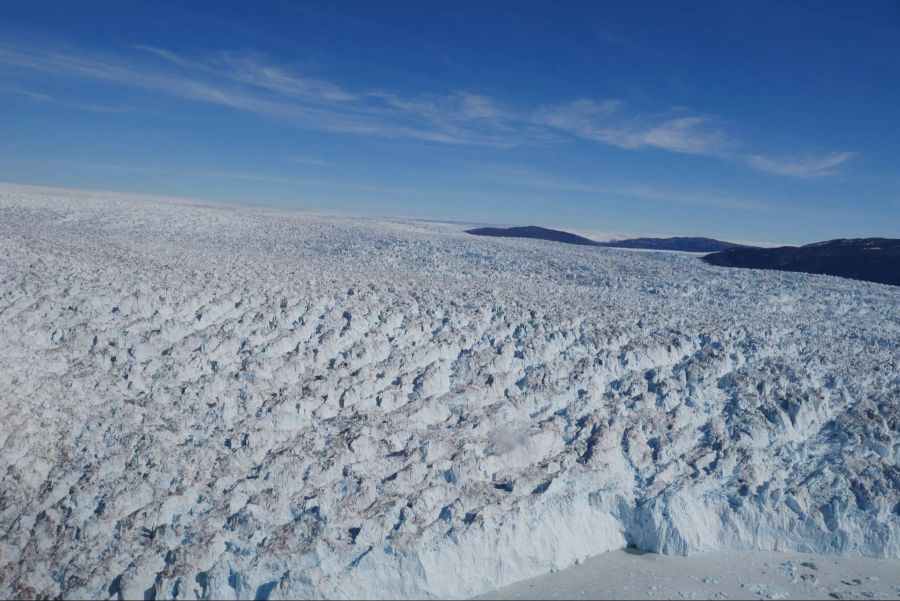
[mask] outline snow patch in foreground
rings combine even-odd
[[[724,551],[687,557],[646,553],[629,549],[602,555],[562,571],[523,581],[479,597],[483,599],[755,599],[900,599],[900,561],[857,557],[825,556],[789,552],[751,551]]]

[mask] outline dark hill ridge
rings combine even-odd
[[[780,270],[829,275],[893,285],[900,285],[900,239],[868,238],[864,239],[841,239],[811,244],[799,247],[755,248],[731,248],[702,257],[705,262],[717,266]]]
[[[522,238],[546,240],[570,244],[593,246],[599,245],[599,243],[584,237],[564,231],[550,229],[537,226],[526,226],[522,227],[514,227],[504,228],[488,227],[466,230],[467,233],[482,236],[501,237]]]
[[[602,246],[618,248],[660,250],[673,250],[689,252],[713,252],[731,248],[751,248],[747,246],[703,237],[670,237],[668,238],[639,238],[599,243]]]
[[[671,250],[691,252],[712,252],[740,246],[732,243],[707,238],[697,237],[649,238],[639,238],[605,242],[598,242],[572,233],[535,226],[503,228],[489,227],[466,230],[470,234],[484,236],[538,239],[578,245],[633,249],[664,250]]]

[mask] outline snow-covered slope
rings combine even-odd
[[[689,256],[473,237],[445,226],[183,205],[127,196],[4,186],[0,196],[0,596],[241,597],[468,596],[629,544],[678,555],[714,549],[788,549],[821,553],[900,557],[900,298],[896,288],[823,276],[715,268]]]

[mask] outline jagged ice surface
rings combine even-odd
[[[630,543],[653,552],[684,554],[719,549],[787,549],[820,553],[900,557],[900,298],[896,288],[823,276],[715,268],[692,256],[577,247],[538,241],[476,238],[444,225],[181,204],[132,196],[0,187],[0,523],[0,596],[241,598],[475,595]]]

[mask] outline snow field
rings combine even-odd
[[[475,238],[446,225],[182,204],[122,195],[5,186],[0,189],[0,395],[0,595],[134,598],[467,597],[628,545],[662,553],[688,554],[717,549],[789,550],[827,554],[900,558],[900,300],[896,288],[823,276],[713,268],[688,255],[585,248],[536,241]]]

